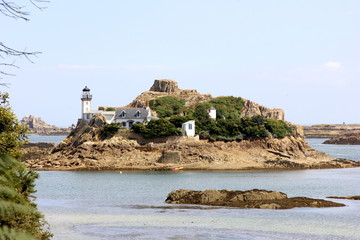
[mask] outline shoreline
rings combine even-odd
[[[81,172],[115,172],[119,171],[126,172],[172,172],[176,173],[183,172],[262,172],[285,171],[290,171],[313,170],[338,169],[360,168],[360,164],[359,166],[341,167],[329,167],[331,166],[323,167],[315,167],[303,168],[299,167],[289,168],[280,168],[282,167],[274,168],[253,168],[255,167],[249,168],[210,168],[212,167],[207,168],[203,167],[193,168],[186,168],[179,170],[174,171],[170,169],[180,166],[175,166],[166,169],[162,168],[146,167],[121,168],[102,167],[94,168],[88,167],[66,168],[60,168],[62,167],[54,168],[34,168],[30,170],[43,172],[50,171],[58,171]]]

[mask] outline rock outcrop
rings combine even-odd
[[[183,99],[186,101],[186,106],[194,106],[200,103],[209,101],[214,98],[209,94],[201,94],[194,90],[187,90],[179,89],[176,81],[165,79],[155,80],[153,85],[150,90],[142,93],[126,107],[145,108],[149,106],[149,101],[158,98],[166,96],[171,96]],[[260,105],[252,101],[244,99],[244,106],[240,114],[243,117],[250,117],[260,115],[264,117],[279,120],[284,120],[284,111],[281,109],[271,109]]]
[[[318,124],[320,125],[304,126],[303,126],[305,138],[331,138],[335,136],[346,134],[355,133],[359,133],[360,135],[360,124]]]
[[[326,198],[340,199],[355,200],[360,200],[360,196],[343,196],[345,197],[337,196],[331,196]]]
[[[177,82],[170,80],[155,80],[153,85],[150,89],[150,91],[146,91],[142,93],[126,107],[143,108],[149,107],[149,101],[155,99],[166,96],[172,96],[178,98],[184,99],[186,102],[186,106],[192,106],[204,102],[211,100],[212,96],[209,94],[201,94],[194,90],[193,89],[189,90],[183,90],[178,88]]]
[[[155,80],[153,85],[150,89],[149,91],[162,92],[167,92],[167,93],[179,91],[178,84],[177,82],[172,80],[166,79],[158,79],[156,80]]]
[[[353,133],[338,135],[334,136],[328,140],[325,141],[324,144],[330,144],[347,145],[360,145],[360,132],[358,133]]]
[[[235,207],[244,208],[276,209],[289,209],[297,207],[341,207],[346,205],[337,203],[320,199],[315,199],[303,197],[288,198],[286,194],[281,192],[253,189],[255,190],[241,191],[219,190],[212,190],[198,191],[179,189],[181,190],[176,190],[169,193],[165,202],[172,204],[193,204],[217,206]]]
[[[251,117],[260,115],[266,118],[269,118],[277,120],[284,120],[284,110],[280,109],[273,109],[267,108],[258,104],[254,102],[249,100],[245,100],[243,109],[241,111],[241,117]]]
[[[71,127],[65,128],[57,127],[53,125],[48,124],[40,118],[35,117],[31,115],[27,117],[25,117],[21,120],[20,121],[21,124],[26,126],[28,127],[30,132],[33,132],[40,135],[68,135],[70,132],[72,128]]]

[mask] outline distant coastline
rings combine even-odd
[[[345,134],[360,133],[360,124],[316,124],[318,125],[307,126],[303,126],[304,134],[305,138],[332,138],[332,137]]]

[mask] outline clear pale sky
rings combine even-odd
[[[75,124],[80,116],[81,107],[80,94],[85,85],[89,87],[93,95],[93,110],[100,106],[124,106],[131,102],[138,94],[149,89],[155,79],[167,78],[177,81],[181,89],[196,89],[201,93],[210,93],[214,96],[229,95],[247,98],[267,107],[285,109],[285,120],[300,124],[341,123],[360,123],[360,0],[304,0],[300,1],[280,0],[129,0],[108,1],[82,0],[54,0],[47,4],[47,10],[40,11],[28,4],[27,8],[31,13],[31,20],[26,22],[0,16],[0,40],[7,45],[22,50],[43,52],[30,63],[24,59],[19,59],[15,62],[21,69],[8,69],[17,76],[1,79],[12,84],[9,89],[1,87],[0,91],[9,91],[13,108],[19,119],[30,114],[42,118],[48,123],[60,126]]]

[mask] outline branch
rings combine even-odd
[[[25,6],[21,6],[10,0],[0,0],[0,14],[15,19],[21,19],[27,21],[29,20],[28,16],[31,14],[25,10]],[[29,52],[25,50],[21,51],[12,48],[5,45],[4,43],[0,42],[0,59],[5,59],[5,57],[25,57],[29,62],[34,63],[30,58],[32,56],[38,57],[36,56],[42,52]],[[45,9],[45,7],[40,5],[43,3],[48,3],[48,0],[27,0],[38,9],[41,10]],[[13,74],[8,73],[4,71],[0,70],[0,80],[4,75],[9,76],[13,76]],[[0,61],[0,66],[11,67],[18,67],[13,64],[6,63],[1,63]],[[7,86],[7,83],[0,83],[0,86]]]
[[[31,14],[23,9],[25,8],[24,6],[20,6],[13,2],[9,2],[5,0],[0,0],[0,13],[4,14],[5,16],[10,17],[16,19],[21,19],[26,21],[30,21],[29,20],[28,16]],[[46,9],[45,8],[45,7],[38,5],[41,3],[46,3],[50,1],[44,0],[29,0],[30,3],[34,6],[40,10]]]
[[[33,63],[29,57],[32,56],[36,56],[39,54],[41,54],[41,52],[27,52],[26,50],[22,51],[19,51],[12,48],[8,47],[1,42],[0,43],[0,57],[3,58],[4,58],[3,55],[9,56],[22,57],[22,56],[26,58],[32,63]]]

